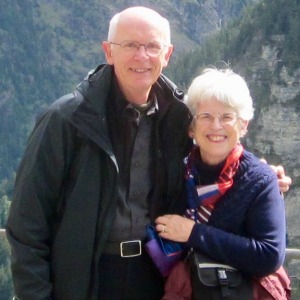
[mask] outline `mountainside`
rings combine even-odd
[[[223,66],[228,63],[234,71],[244,76],[249,85],[255,104],[255,115],[243,144],[258,156],[266,158],[269,163],[276,164],[283,164],[288,174],[292,177],[293,183],[290,191],[285,195],[287,226],[288,247],[300,248],[300,221],[299,217],[300,207],[300,159],[299,155],[300,145],[300,58],[299,54],[300,38],[300,1],[288,0],[290,1],[277,0],[272,2],[262,1],[252,10],[247,10],[241,18],[215,36],[206,41],[205,45],[195,49],[188,55],[180,57],[171,71],[176,76],[176,81],[182,84],[189,84],[191,80],[204,66],[213,65]],[[295,260],[288,263],[290,274],[299,274],[300,262]],[[187,70],[184,75],[181,71],[182,69]]]
[[[1,68],[0,113],[1,118],[0,127],[0,198],[6,194],[11,195],[11,184],[27,138],[38,112],[58,97],[72,90],[88,71],[104,60],[101,50],[101,41],[106,39],[109,19],[118,11],[132,5],[143,5],[156,9],[170,20],[175,53],[165,73],[182,87],[186,87],[201,67],[211,64],[216,65],[223,61],[245,76],[250,86],[256,102],[255,120],[245,142],[251,150],[260,156],[264,156],[273,163],[282,163],[293,178],[294,184],[291,192],[287,194],[287,205],[299,199],[300,171],[300,162],[297,154],[300,148],[299,131],[300,90],[299,85],[300,72],[299,68],[300,58],[298,52],[300,41],[299,0],[277,0],[272,2],[255,0],[227,1],[218,0],[160,1],[111,1],[87,0],[89,1],[61,0],[38,1],[34,0],[2,0],[0,6],[0,64]],[[252,12],[247,5],[260,3]],[[289,215],[297,211],[293,207],[287,206]],[[218,34],[217,38],[211,38],[213,34]],[[243,12],[242,19],[237,18]]]
[[[244,7],[256,0],[225,1],[220,0],[158,1],[122,1],[118,0],[112,1],[88,0],[84,1],[74,0],[51,0],[47,1],[29,0],[3,0],[0,4],[0,66],[2,71],[0,75],[1,88],[0,93],[0,136],[1,140],[0,151],[0,197],[7,193],[11,195],[11,183],[23,152],[26,140],[34,122],[37,113],[58,97],[73,90],[75,86],[85,75],[92,68],[105,61],[101,48],[101,41],[106,39],[109,20],[117,12],[128,6],[137,5],[143,5],[157,10],[170,20],[172,31],[172,39],[175,46],[174,60],[179,54],[192,49],[204,41],[209,34],[216,31],[221,26],[225,26],[229,20],[239,15]]]
[[[172,41],[175,46],[175,52],[165,73],[184,89],[190,84],[192,78],[198,74],[201,68],[209,65],[218,66],[228,65],[235,71],[244,76],[249,84],[255,103],[255,118],[243,143],[259,157],[265,157],[270,163],[283,165],[293,180],[293,186],[285,196],[289,243],[289,247],[300,247],[300,220],[298,216],[300,209],[300,123],[300,5],[299,0],[184,0],[146,0],[142,1],[116,0],[109,1],[91,0],[82,1],[78,0],[1,0],[0,5],[0,85],[0,227],[4,225],[11,196],[13,179],[28,137],[38,113],[50,103],[60,96],[73,90],[89,70],[105,61],[101,49],[101,41],[106,39],[109,19],[117,12],[128,6],[142,5],[155,9],[170,20],[172,35]],[[5,273],[1,267],[1,263],[5,260],[1,255],[1,251],[9,251],[0,242],[0,274]],[[293,262],[288,266],[292,271],[299,270],[299,263]],[[10,292],[6,288],[7,296],[0,295],[0,300],[7,300]],[[5,284],[9,285],[8,279]]]
[[[277,11],[282,15],[286,14],[286,17],[294,15],[295,19],[288,26],[285,30],[273,32],[268,40],[256,39],[254,36],[252,41],[258,48],[259,54],[254,62],[245,69],[245,62],[247,59],[247,53],[242,54],[237,63],[236,67],[243,70],[253,91],[257,105],[255,119],[250,130],[249,136],[247,140],[247,145],[257,154],[265,157],[274,164],[282,163],[293,180],[293,186],[290,192],[286,196],[286,207],[288,219],[288,232],[291,245],[300,247],[300,220],[298,216],[300,209],[300,159],[299,155],[300,145],[300,66],[299,57],[293,61],[292,55],[285,57],[284,54],[287,49],[289,41],[289,33],[293,30],[297,30],[295,49],[292,54],[299,56],[298,51],[300,44],[300,35],[298,32],[300,24],[299,4],[297,4],[297,10],[293,11],[293,6],[288,9],[284,9],[280,6]]]
[[[209,65],[220,66],[228,65],[235,71],[244,76],[249,85],[255,104],[255,117],[251,124],[249,131],[244,142],[250,150],[260,157],[264,157],[271,163],[284,165],[286,170],[293,180],[293,185],[291,191],[286,196],[288,220],[290,239],[293,245],[300,246],[300,219],[295,216],[300,210],[300,159],[298,153],[300,149],[300,113],[300,57],[298,53],[300,44],[300,3],[296,0],[277,0],[272,2],[262,1],[253,9],[249,9],[244,12],[241,18],[208,39],[204,45],[195,48],[187,55],[182,55],[169,70],[175,80],[182,85],[188,85],[193,77],[199,73],[200,69]]]
[[[274,18],[257,32],[252,38],[250,51],[241,54],[236,64],[236,68],[243,70],[253,92],[256,103],[256,114],[246,144],[258,155],[265,157],[274,164],[282,163],[293,180],[292,190],[286,196],[286,203],[289,238],[291,245],[300,247],[300,220],[298,216],[300,209],[300,158],[298,154],[300,149],[300,113],[300,58],[298,53],[300,44],[300,6],[299,1],[289,1],[289,5],[284,1],[274,1],[278,6],[273,6],[273,14],[280,17]],[[250,66],[245,63],[254,53],[258,54]],[[270,4],[261,11],[271,11]],[[269,37],[264,39],[269,30]]]
[[[24,149],[26,141],[35,121],[37,114],[50,103],[60,96],[73,90],[78,82],[83,78],[88,71],[104,61],[101,49],[101,41],[106,39],[109,19],[117,12],[128,6],[137,5],[143,5],[155,9],[170,20],[172,32],[172,40],[175,47],[173,62],[179,54],[194,48],[205,40],[209,34],[215,32],[222,26],[226,26],[227,22],[239,15],[244,7],[255,0],[226,1],[220,0],[189,0],[183,1],[173,0],[131,1],[113,0],[108,2],[99,0],[49,0],[45,1],[35,0],[1,0],[0,5],[0,81],[1,85],[0,96],[0,227],[4,227],[7,217],[15,173]],[[9,252],[7,243],[3,238],[0,242],[0,300],[12,299],[12,285],[9,273]]]

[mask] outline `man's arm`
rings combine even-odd
[[[51,112],[47,112],[37,123],[29,139],[28,144],[17,174],[13,198],[6,229],[7,237],[11,247],[11,265],[13,282],[16,295],[19,299],[42,300],[51,300],[52,286],[50,272],[51,248],[52,233],[53,231],[51,224],[60,200],[60,192],[66,168],[66,154],[70,146],[67,137],[70,133],[68,128],[64,126],[62,121],[58,114]]]
[[[288,191],[290,186],[292,183],[292,181],[290,177],[285,175],[285,172],[283,166],[280,165],[276,166],[271,165],[271,167],[274,171],[277,174],[279,187],[281,192],[286,192]]]
[[[277,175],[279,188],[282,193],[286,192],[289,190],[290,186],[292,183],[292,179],[288,176],[285,175],[285,171],[283,166],[281,165],[276,165],[278,166],[272,165],[270,165],[270,166],[275,173]],[[266,163],[268,162],[264,159],[261,159],[262,162]]]

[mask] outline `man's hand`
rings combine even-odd
[[[276,166],[272,165],[270,165],[271,169],[274,171],[278,178],[278,184],[281,192],[286,192],[288,191],[290,186],[292,183],[292,181],[290,177],[285,175],[285,171],[283,166],[281,165]],[[268,162],[264,159],[261,159],[262,162],[266,163]]]

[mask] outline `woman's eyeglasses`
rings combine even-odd
[[[237,122],[238,116],[236,113],[225,113],[221,115],[213,115],[207,112],[201,112],[194,116],[194,117],[198,123],[205,126],[209,126],[210,125],[214,122],[215,118],[217,118],[219,123],[224,127],[225,126],[235,126],[236,122]]]

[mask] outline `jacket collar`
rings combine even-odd
[[[106,115],[106,101],[108,98],[113,76],[112,68],[107,65],[100,65],[99,67],[89,72],[87,76],[77,87],[76,93],[81,99],[79,104],[71,117],[71,122],[84,137],[91,140],[101,148],[106,151],[111,158],[115,161],[111,143],[109,137]]]
[[[71,119],[72,124],[85,136],[90,139],[107,152],[111,157],[114,156],[110,140],[106,116],[106,105],[114,79],[114,71],[112,66],[105,64],[97,67],[89,72],[84,80],[77,87],[77,94],[82,95],[80,103],[77,107],[72,116]],[[158,97],[159,115],[159,119],[162,119],[165,114],[168,110],[174,98],[179,101],[183,101],[184,94],[179,88],[164,75],[161,75],[156,83],[154,84],[153,88]]]

